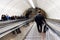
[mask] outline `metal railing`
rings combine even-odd
[[[14,27],[10,26],[11,27],[13,28],[9,28],[8,25],[6,28],[8,27],[8,29],[3,31],[4,32],[0,32],[0,38],[4,36],[13,31],[23,26],[24,25],[26,25],[26,23],[30,23],[33,19],[29,19],[25,21],[21,21],[23,22],[21,24],[17,23],[16,26],[15,26],[12,24]],[[3,29],[3,28],[2,27],[2,29]],[[0,28],[0,30],[1,30],[1,29]]]
[[[52,29],[53,25],[52,27],[49,25],[48,26],[49,22],[47,25],[47,26],[49,29],[46,34],[46,40],[60,40],[60,32],[53,28]]]

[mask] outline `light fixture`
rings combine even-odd
[[[34,4],[32,0],[28,0],[32,7],[35,8]]]

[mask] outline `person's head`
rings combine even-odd
[[[32,11],[30,10],[27,12],[32,13]]]
[[[39,9],[37,12],[40,13],[41,13]]]
[[[3,17],[7,16],[3,14],[2,17]]]
[[[38,10],[37,13],[41,15],[42,15],[41,10]]]

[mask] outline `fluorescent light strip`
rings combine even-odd
[[[34,4],[32,0],[28,0],[32,7],[35,8]]]

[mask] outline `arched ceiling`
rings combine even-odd
[[[25,10],[31,7],[31,6],[28,2],[27,0],[0,0],[0,14],[5,14],[14,15],[21,15],[23,12]],[[12,14],[12,13],[13,13],[14,14]],[[21,14],[19,14],[19,13],[20,13]]]
[[[48,18],[55,19],[56,19],[60,20],[60,0],[33,0],[35,5],[36,6],[43,9],[47,14],[48,16]]]
[[[36,6],[41,8],[46,11],[47,15],[48,13],[48,18],[59,19],[60,19],[60,0],[0,0],[0,18],[2,14],[7,14],[11,16],[14,15],[22,15],[23,12],[27,9],[31,7],[35,8],[34,7]],[[54,15],[54,16],[53,17],[53,15]]]

